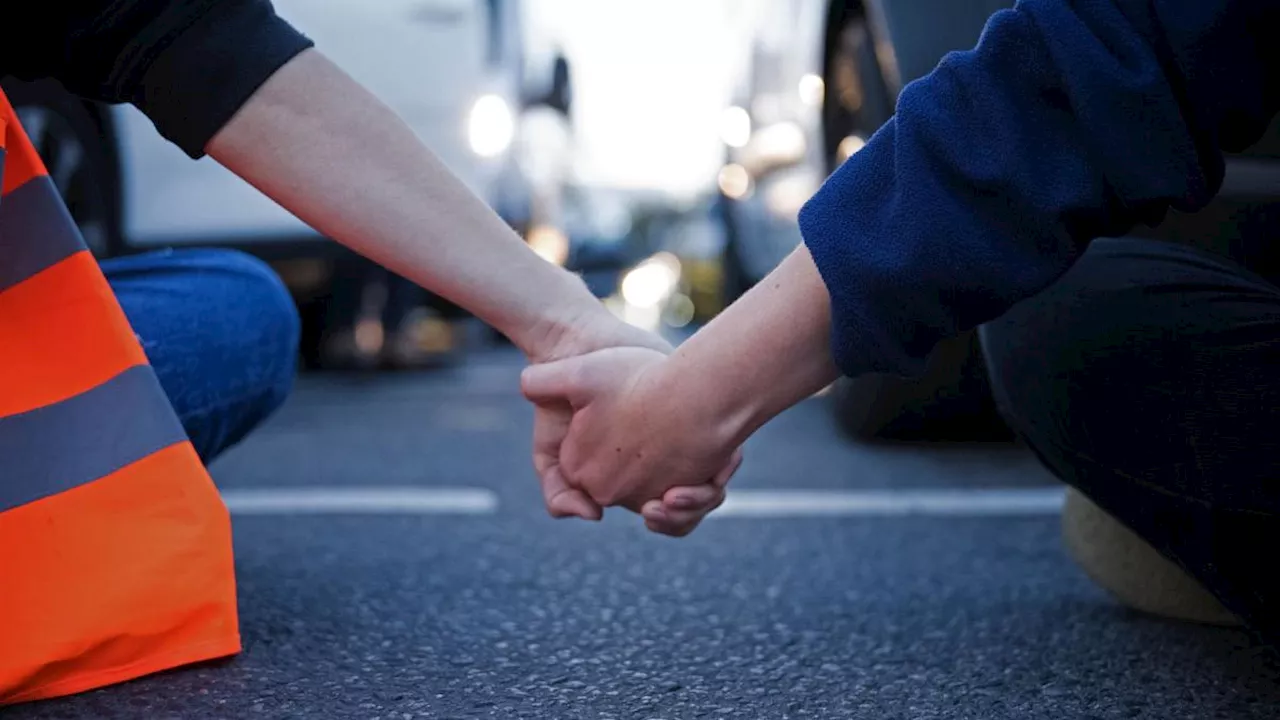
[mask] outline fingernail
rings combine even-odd
[[[679,494],[674,497],[670,503],[674,508],[681,509],[694,509],[698,504],[695,498],[687,494]]]

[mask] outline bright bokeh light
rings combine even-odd
[[[622,280],[620,290],[623,298],[629,305],[640,308],[656,308],[671,297],[678,283],[680,275],[680,267],[678,259],[668,253],[661,253],[641,263],[627,273]]]
[[[808,174],[797,173],[778,179],[769,186],[765,194],[765,204],[771,212],[780,217],[792,220],[796,219],[802,207],[809,199],[817,189],[812,179]]]
[[[864,147],[866,143],[864,139],[855,135],[851,135],[844,138],[840,143],[837,149],[838,161],[843,162]]]
[[[666,313],[667,322],[672,326],[679,328],[687,326],[693,320],[696,310],[695,304],[691,298],[681,292],[672,297]]]
[[[555,265],[563,266],[568,259],[569,249],[569,242],[565,234],[555,227],[544,225],[537,225],[529,231],[527,242],[531,249],[542,258]]]
[[[795,122],[787,121],[772,124],[761,129],[758,134],[756,153],[761,159],[771,163],[786,164],[798,162],[803,159],[807,146],[804,130]]]
[[[373,355],[378,353],[382,350],[385,340],[385,333],[382,323],[376,319],[364,318],[357,323],[354,333],[355,343],[358,351],[366,355]]]
[[[742,148],[749,142],[752,128],[752,123],[749,113],[744,108],[737,106],[731,106],[725,110],[722,117],[721,132],[721,138],[726,145],[735,148]]]
[[[737,200],[746,196],[751,188],[751,182],[750,175],[744,167],[738,164],[728,164],[723,167],[719,173],[718,182],[719,187],[726,197]]]
[[[485,157],[495,157],[508,149],[513,141],[515,132],[515,119],[512,111],[507,102],[497,95],[486,95],[479,98],[472,107],[468,125],[468,136],[471,149],[478,155]]]
[[[822,104],[824,98],[825,88],[825,84],[822,78],[816,74],[808,73],[803,76],[800,80],[798,89],[800,98],[804,104],[815,107]]]

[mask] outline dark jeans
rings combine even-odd
[[[1280,574],[1272,554],[1280,547],[1280,288],[1226,257],[1173,244],[1133,239],[1096,240],[1075,267],[1051,288],[980,331],[998,405],[1013,428],[1059,478],[1083,492],[1195,577],[1273,646],[1280,643]]]
[[[263,263],[244,254],[223,250],[159,251],[104,261],[101,266],[198,453],[207,462],[242,439],[280,406],[291,389],[296,367],[300,327],[294,302],[276,274]]]

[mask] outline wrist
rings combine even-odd
[[[738,445],[774,417],[834,381],[840,375],[831,357],[828,341],[830,322],[829,296],[808,251],[802,246],[779,265],[769,276],[679,347],[666,370],[681,387],[671,389],[678,398],[689,392],[687,404],[704,412],[704,422],[714,425],[717,435],[731,437]]]
[[[684,413],[697,413],[697,424],[707,427],[714,436],[737,447],[779,414],[833,382],[839,375],[828,354],[817,352],[784,356],[760,345],[735,346],[734,341],[742,336],[724,334],[725,324],[715,327],[717,320],[681,345],[660,369],[661,379],[654,384],[661,386],[663,396],[676,399]]]
[[[759,402],[754,398],[747,385],[736,380],[732,372],[723,372],[728,369],[686,354],[683,345],[666,361],[655,367],[652,385],[654,402],[665,403],[669,409],[665,416],[676,418],[695,435],[718,447],[731,448],[740,446],[764,421],[758,419],[763,414]]]
[[[626,323],[617,317],[578,280],[582,287],[583,299],[547,304],[547,313],[529,326],[524,342],[516,342],[532,363],[551,362],[613,347],[636,347],[650,349],[669,355],[673,346],[658,335]]]
[[[583,281],[576,275],[563,270],[562,284],[554,297],[540,299],[534,318],[519,323],[506,334],[532,362],[547,362],[565,358],[594,349],[583,347],[583,337],[593,329],[614,318],[605,306],[591,294]]]

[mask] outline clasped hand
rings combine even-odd
[[[667,354],[661,346],[651,343],[646,347],[613,347],[546,363],[530,365],[522,375],[522,393],[536,405],[534,433],[534,465],[540,479],[548,511],[554,516],[599,520],[605,507],[620,506],[641,514],[649,530],[676,537],[686,535],[723,502],[727,483],[741,462],[741,452],[730,438],[719,437],[714,422],[704,422],[686,399],[674,392]]]

